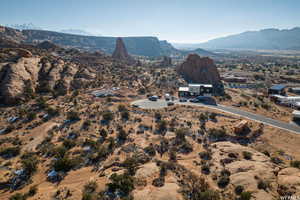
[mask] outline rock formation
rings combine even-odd
[[[128,54],[126,47],[122,39],[123,38],[117,38],[116,42],[116,46],[114,51],[112,55],[113,58],[119,60],[127,62],[129,64],[134,64],[135,62],[133,58]]]
[[[189,82],[196,83],[209,84],[218,85],[222,84],[220,76],[216,66],[213,60],[207,57],[205,57],[201,58],[199,55],[195,54],[190,54],[187,58],[181,65],[177,66],[176,71],[181,75]]]

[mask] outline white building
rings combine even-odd
[[[210,84],[189,84],[188,87],[179,87],[178,96],[181,97],[185,97],[202,96],[212,96],[213,92],[213,86]]]

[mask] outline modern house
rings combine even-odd
[[[282,96],[286,95],[286,91],[284,90],[286,90],[286,86],[285,85],[277,84],[279,85],[274,85],[268,89],[268,94],[271,95],[284,95]]]
[[[187,97],[204,96],[212,96],[213,94],[213,85],[209,84],[190,84],[186,87],[179,87],[178,96],[181,97]]]
[[[299,106],[300,100],[300,96],[285,96],[274,94],[276,95],[270,95],[270,98],[276,102],[277,103],[288,106],[295,107]]]
[[[298,88],[291,88],[291,92],[295,93],[296,94],[300,94],[300,87],[296,87]]]

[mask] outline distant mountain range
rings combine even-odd
[[[258,31],[249,31],[238,34],[220,38],[214,39],[204,43],[194,44],[174,44],[175,47],[188,49],[195,48],[218,49],[254,49],[277,50],[300,50],[300,28],[297,27],[292,29],[281,29],[283,30],[275,29],[266,29]]]
[[[20,30],[43,30],[42,28],[37,26],[32,23],[27,23],[23,24],[15,24],[7,25],[5,26]]]
[[[91,33],[87,31],[79,29],[64,29],[59,31],[60,32],[70,34],[82,35],[87,36],[102,36],[100,35]]]

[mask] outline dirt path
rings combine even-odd
[[[42,142],[47,135],[47,132],[51,129],[56,125],[58,125],[57,123],[53,122],[48,122],[38,127],[34,128],[28,136],[28,138],[34,138],[31,141],[28,139],[28,143],[24,146],[22,150],[25,151],[35,151],[37,146]]]

